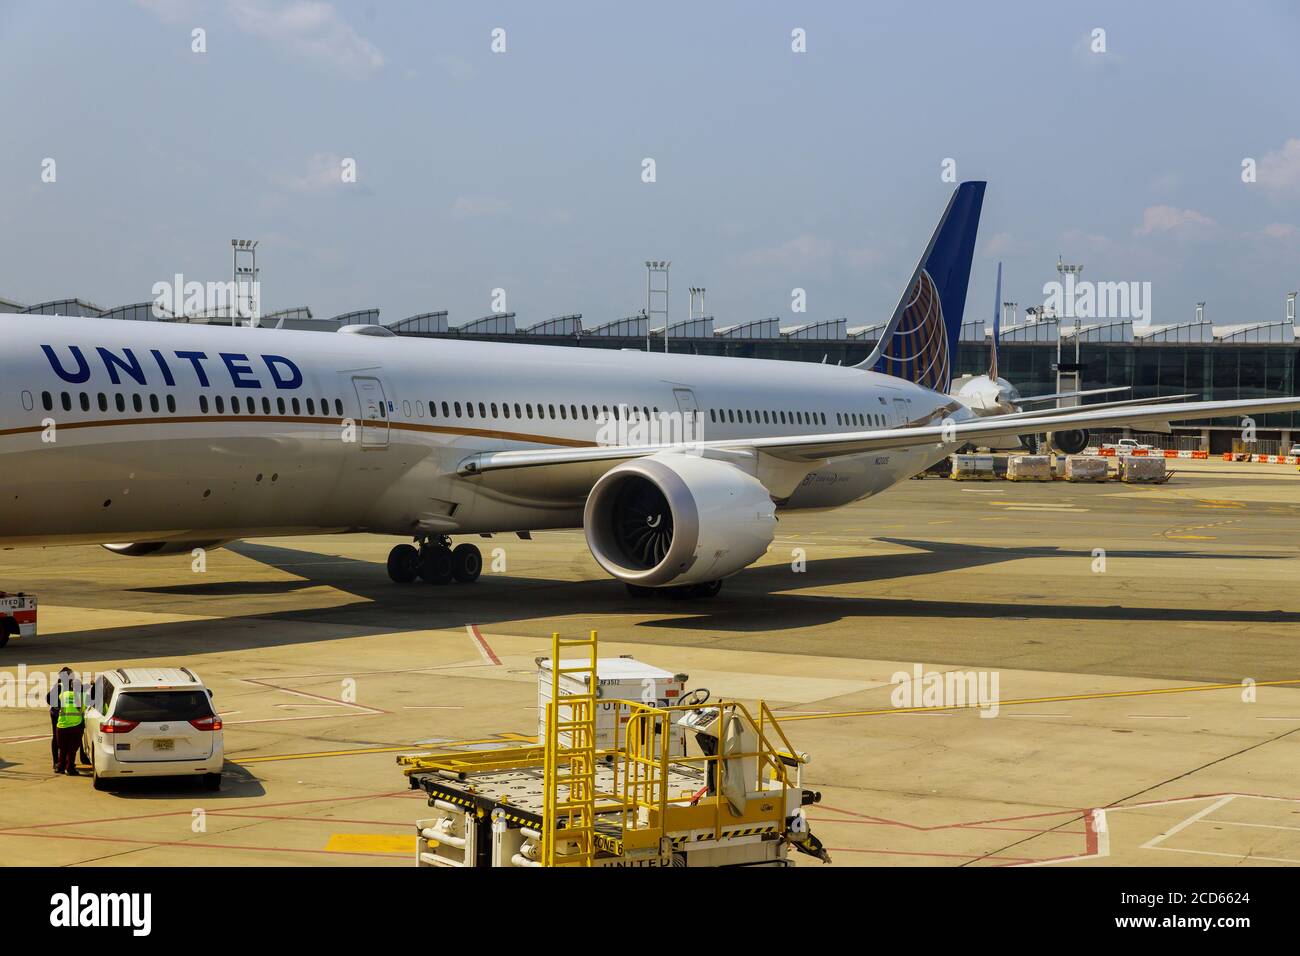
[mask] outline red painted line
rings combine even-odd
[[[493,665],[500,665],[501,662],[481,633],[477,625],[469,624],[465,626],[471,637],[477,644],[480,654]]]
[[[1002,857],[966,854],[934,852],[882,850],[853,848],[828,848],[832,853],[839,852],[849,852],[888,855],[919,856],[963,859],[974,860],[986,859],[993,860],[1004,860],[1016,863],[1026,863],[1041,862],[1032,858]]]
[[[339,823],[399,827],[408,829],[412,826],[412,822],[401,822],[325,817],[315,817],[245,813],[229,811],[214,811],[207,811],[207,816],[229,817],[281,821],[296,821],[334,824]]]
[[[1049,828],[990,826],[980,824],[971,823],[967,824],[954,824],[926,829],[941,829],[954,828],[980,830],[1036,833],[1062,833],[1074,835],[1083,835],[1086,831]],[[871,819],[849,820],[821,817],[823,818],[809,818],[809,822],[822,823],[830,825],[878,825],[887,826],[896,825],[889,821],[883,821]]]
[[[1084,813],[1084,821],[1086,830],[1085,845],[1085,855],[1090,856],[1095,856],[1098,852],[1098,837],[1094,810],[1090,809]]]
[[[78,826],[162,818],[172,816],[190,816],[191,810],[179,810],[154,813],[40,824],[24,825],[0,828],[0,834],[14,833],[16,831],[41,829],[53,827]],[[317,798],[261,804],[255,809],[263,809],[319,803],[346,802],[362,800],[412,796],[424,798],[425,794],[407,790],[394,792],[376,793],[341,797]]]

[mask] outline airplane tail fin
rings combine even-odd
[[[960,184],[954,192],[878,344],[869,357],[857,366],[913,381],[936,391],[947,392],[952,380],[975,241],[986,183],[979,180]]]
[[[995,305],[993,318],[990,363],[988,376],[991,381],[996,382],[999,376],[998,363],[998,345],[1000,333],[1001,298],[1002,270],[1002,262],[998,263],[995,297]]]

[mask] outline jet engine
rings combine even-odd
[[[1065,454],[1071,455],[1080,454],[1088,447],[1089,433],[1086,429],[1074,429],[1055,432],[1048,434],[1048,443],[1050,447],[1054,447]]]
[[[116,554],[127,556],[151,556],[190,553],[196,548],[207,550],[213,550],[229,543],[229,539],[224,540],[197,540],[112,543],[101,545],[106,549]]]
[[[589,549],[599,564],[615,578],[633,586],[652,587],[700,584],[716,581],[745,567],[766,552],[775,533],[775,509],[768,491],[759,481],[725,461],[678,453],[664,453],[620,464],[603,475],[593,486],[585,505],[584,530]]]

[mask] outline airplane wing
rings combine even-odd
[[[1015,420],[1019,419],[1049,417],[1086,411],[1090,412],[1121,407],[1152,403],[1151,398],[1138,398],[1096,403],[1082,406],[1073,406],[1024,411],[982,417],[981,420],[986,422]],[[1162,404],[1174,402],[1196,397],[1194,392],[1159,397]]]
[[[466,458],[457,469],[463,478],[498,472],[553,466],[568,466],[567,486],[581,473],[597,476],[614,463],[670,451],[687,452],[712,450],[721,453],[768,455],[786,462],[809,464],[864,453],[1048,431],[1079,428],[1163,426],[1170,422],[1300,410],[1300,397],[1270,399],[1173,403],[1092,410],[1086,406],[1061,414],[977,419],[972,421],[852,432],[637,446],[612,446],[484,452]]]
[[[1016,400],[1019,405],[1035,404],[1062,399],[1089,396],[1131,390],[1130,386],[1117,386],[1096,389],[1055,393],[1045,395],[1022,397]]]

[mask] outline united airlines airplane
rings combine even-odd
[[[473,581],[482,569],[479,551],[452,536],[581,527],[597,563],[632,590],[670,587],[701,597],[716,593],[722,579],[756,561],[772,542],[779,510],[831,508],[883,492],[973,440],[1106,426],[1164,426],[1168,421],[1300,409],[1296,398],[979,416],[948,394],[985,184],[959,185],[872,355],[858,367],[608,350],[399,338],[376,326],[331,333],[0,314],[0,547],[99,543],[123,555],[179,553],[253,536],[366,531],[405,537],[389,554],[387,573],[397,583]]]

